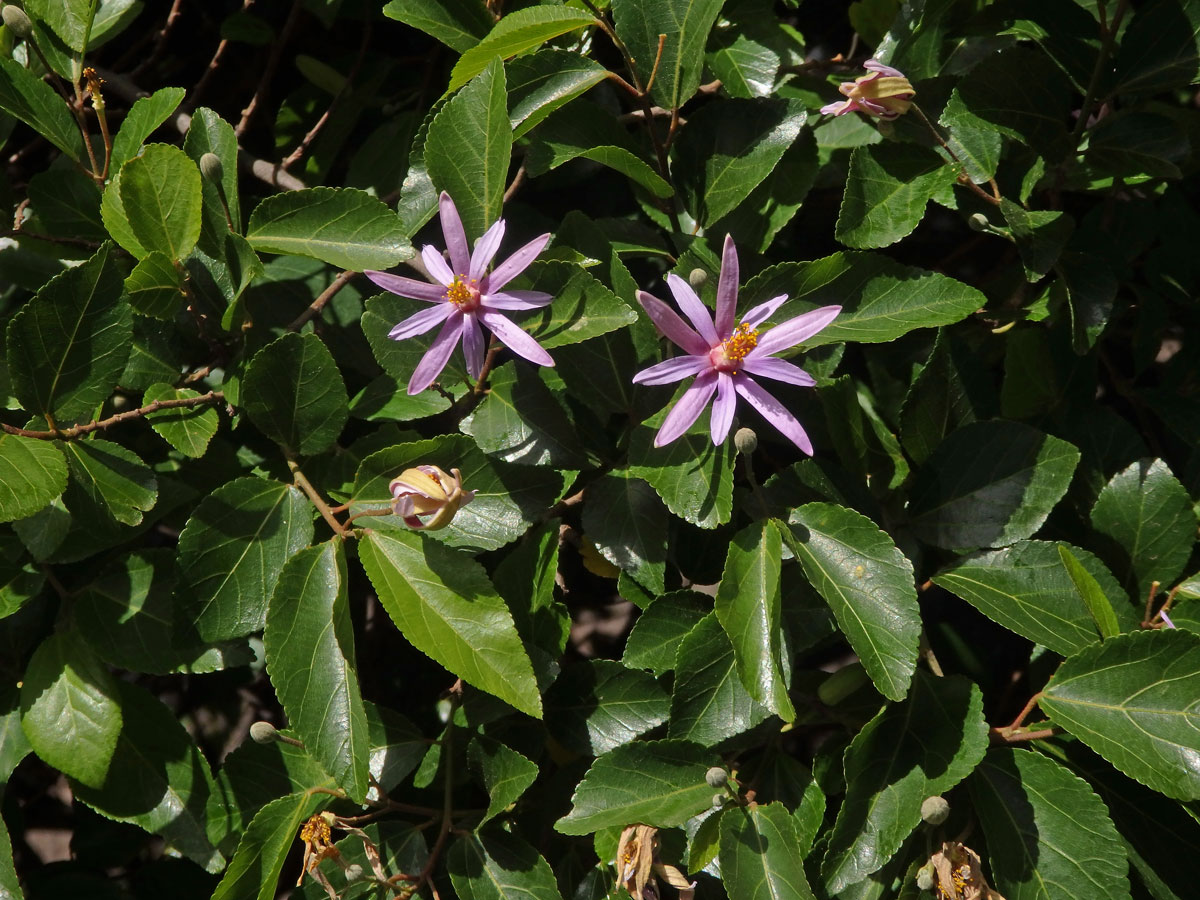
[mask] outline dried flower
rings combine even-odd
[[[660,877],[677,890],[680,900],[692,900],[696,882],[691,882],[675,867],[664,863],[659,859],[657,829],[646,825],[630,825],[625,828],[621,834],[616,857],[618,879],[634,900],[659,900],[660,896],[656,876]]]
[[[689,327],[664,302],[641,290],[636,297],[660,331],[687,353],[647,368],[633,377],[634,383],[655,385],[672,383],[694,375],[694,381],[665,419],[653,442],[658,448],[680,437],[692,425],[715,393],[709,429],[714,445],[725,441],[732,423],[737,395],[742,397],[806,454],[813,455],[812,443],[796,418],[750,376],[759,376],[801,386],[813,386],[816,380],[794,364],[774,357],[775,353],[801,343],[826,327],[840,312],[841,306],[824,306],[784,322],[760,334],[759,328],[788,298],[783,294],[747,310],[740,324],[734,325],[739,267],[735,244],[730,236],[726,237],[717,291],[715,321],[691,287],[674,273],[667,278],[669,290],[693,327]]]
[[[979,855],[969,847],[957,841],[949,841],[943,843],[940,851],[932,856],[930,861],[936,874],[936,900],[1006,900],[1001,894],[989,886],[983,874]]]
[[[473,252],[469,251],[465,231],[453,200],[442,191],[439,204],[441,224],[450,259],[449,265],[433,245],[426,245],[421,252],[423,263],[436,284],[376,271],[363,272],[375,284],[395,294],[434,304],[397,324],[389,333],[390,339],[401,340],[428,332],[440,323],[443,327],[413,372],[406,391],[411,395],[422,392],[439,376],[461,336],[467,370],[474,379],[480,377],[486,350],[481,323],[516,354],[539,365],[554,366],[554,360],[533,338],[503,315],[502,311],[535,309],[549,304],[554,297],[544,292],[524,290],[502,290],[511,280],[523,272],[547,244],[551,234],[544,234],[519,249],[489,273],[488,268],[499,248],[506,226],[501,218],[475,243]]]
[[[906,77],[900,72],[873,59],[868,59],[863,66],[871,73],[840,85],[838,90],[849,99],[828,104],[819,111],[824,114],[841,115],[857,110],[887,120],[894,119],[907,112],[916,93]]]
[[[409,528],[425,530],[438,530],[449,525],[460,507],[469,503],[474,499],[475,491],[463,491],[460,469],[454,468],[450,474],[436,466],[421,465],[406,470],[390,482],[389,488],[393,498],[393,508],[396,514],[402,517]]]
[[[332,835],[331,824],[334,819],[331,813],[316,813],[303,824],[300,833],[300,840],[305,844],[305,849],[300,876],[296,883],[297,887],[301,884],[306,873],[312,875],[327,891],[332,897],[336,896],[327,878],[319,868],[320,863],[326,859],[334,859],[343,865],[340,852],[332,843]]]

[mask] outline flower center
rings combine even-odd
[[[746,322],[742,322],[736,327],[731,335],[710,353],[710,360],[715,368],[725,372],[736,373],[741,362],[757,345],[759,332],[755,330]]]
[[[465,312],[469,312],[478,308],[480,304],[480,293],[477,280],[472,279],[468,280],[467,276],[460,273],[446,289],[446,298]]]

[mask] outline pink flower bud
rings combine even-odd
[[[393,497],[393,508],[411,529],[437,530],[448,526],[460,507],[474,500],[475,492],[462,490],[461,474],[458,469],[452,469],[450,475],[437,466],[422,465],[406,470],[390,482],[389,487]]]
[[[894,119],[909,110],[915,91],[906,77],[897,70],[870,59],[863,64],[870,74],[861,76],[854,81],[841,84],[838,89],[849,99],[826,105],[819,110],[824,114],[841,115],[857,110],[882,119]]]

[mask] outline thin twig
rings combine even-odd
[[[294,0],[280,33],[273,42],[268,60],[256,89],[235,128],[235,134],[240,142],[259,107],[260,102],[268,89],[279,63],[283,50],[289,39],[298,19],[303,0]]]
[[[174,0],[163,25],[156,36],[155,44],[150,54],[146,57],[133,68],[130,74],[135,77],[159,59],[164,49],[167,39],[180,13],[183,0]]]
[[[306,477],[294,460],[288,459],[288,465],[293,477],[294,483],[305,493],[335,534],[346,535],[346,529],[331,513],[329,505],[319,494]]]
[[[119,413],[102,420],[97,420],[63,429],[56,429],[44,431],[19,428],[0,422],[0,429],[10,434],[30,438],[49,440],[55,439],[68,440],[133,419],[142,417],[160,410],[215,404],[224,401],[224,394],[219,391],[210,391],[194,398],[180,398],[154,401],[140,408]]]
[[[992,744],[1009,744],[1046,739],[1061,734],[1063,730],[1057,727],[1053,727],[1031,731],[1024,731],[1010,732],[1006,729],[993,727],[989,731],[989,737]]]
[[[1009,725],[1004,727],[1002,730],[1010,733],[1020,728],[1025,719],[1037,705],[1043,695],[1041,691],[1032,696],[1014,720]]]
[[[1096,92],[1104,73],[1106,64],[1122,20],[1129,5],[1129,0],[1120,0],[1110,23],[1101,22],[1102,39],[1100,49],[1085,93],[1083,103],[1071,136],[1077,147],[1096,101]]]
[[[502,200],[506,205],[524,183],[526,176],[526,168],[523,160],[516,172],[512,181],[505,191]]]
[[[0,237],[34,239],[58,244],[78,246],[91,249],[95,249],[101,246],[101,242],[69,236],[56,236],[29,231],[22,229],[0,230]]]
[[[339,274],[319,296],[314,300],[310,306],[288,325],[287,331],[297,331],[322,311],[325,306],[357,273],[351,270],[345,270]]]
[[[190,95],[183,105],[188,110],[194,110],[198,103],[199,98],[215,73],[229,44],[228,39],[222,38],[219,43],[203,74],[190,93]],[[243,0],[242,10],[243,14],[252,7],[256,0]]]
[[[993,205],[1000,205],[1003,200],[993,178],[989,179],[995,195],[989,193],[978,186],[970,177],[963,162],[942,136],[938,130],[928,118],[917,104],[913,103],[911,107],[928,128],[943,149],[958,168],[958,174],[957,181],[970,189],[984,200]]]

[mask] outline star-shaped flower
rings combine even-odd
[[[780,402],[755,382],[753,375],[802,386],[814,386],[815,379],[795,365],[772,355],[807,340],[825,327],[841,312],[841,306],[825,306],[800,315],[760,333],[759,328],[788,298],[784,294],[749,309],[735,328],[735,314],[739,268],[736,248],[731,237],[725,237],[722,265],[718,283],[715,320],[687,282],[672,273],[667,279],[669,289],[693,327],[689,327],[664,302],[641,290],[636,297],[660,331],[687,353],[640,371],[633,379],[634,383],[652,385],[672,383],[694,375],[695,379],[665,419],[653,442],[658,448],[674,440],[687,431],[716,392],[709,424],[713,444],[724,442],[732,423],[738,394],[806,454],[813,455],[812,444],[800,423]]]
[[[533,338],[503,315],[504,311],[535,309],[549,304],[553,298],[549,293],[525,290],[503,290],[508,283],[523,272],[549,242],[550,233],[530,241],[489,272],[488,268],[496,254],[505,232],[504,219],[498,219],[469,251],[465,231],[454,203],[446,192],[441,193],[439,203],[440,220],[450,259],[449,265],[437,249],[427,244],[420,253],[426,268],[436,284],[377,271],[363,272],[375,284],[395,294],[434,304],[397,324],[389,333],[391,339],[401,340],[425,333],[442,323],[442,328],[416,367],[406,390],[411,395],[423,391],[440,375],[461,336],[467,370],[474,379],[480,377],[487,346],[480,325],[486,326],[503,344],[522,357],[539,365],[554,366],[554,360]]]
[[[908,111],[916,92],[906,77],[899,71],[870,58],[863,65],[869,74],[839,85],[839,90],[848,100],[834,102],[821,108],[820,112],[824,114],[841,115],[858,110],[873,116],[890,120]]]

